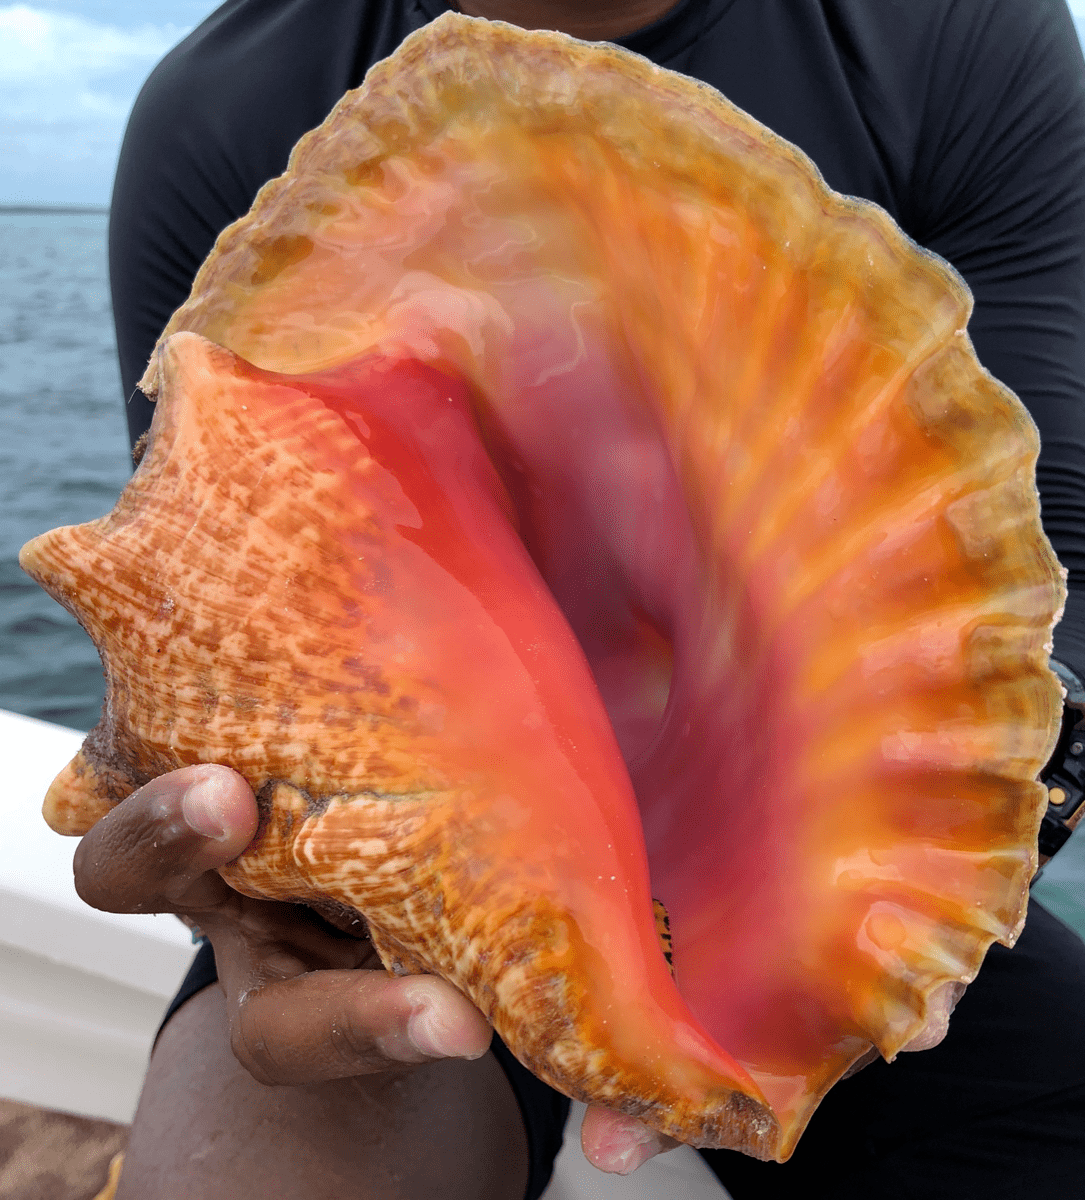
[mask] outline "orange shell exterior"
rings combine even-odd
[[[1042,532],[1033,475],[1038,435],[1018,400],[980,368],[965,332],[971,297],[950,267],[912,244],[879,208],[829,192],[810,161],[710,90],[617,49],[449,14],[412,36],[294,150],[289,168],[220,239],[165,333],[142,386],[160,399],[146,459],[109,517],[36,539],[23,565],[79,616],[101,649],[110,687],[104,720],[50,792],[45,813],[55,828],[78,833],[146,778],[188,762],[222,761],[245,773],[265,815],[256,843],[224,874],[240,890],[362,912],[389,969],[438,972],[466,991],[528,1067],[569,1094],[633,1113],[680,1140],[785,1160],[821,1097],[872,1045],[890,1059],[924,1028],[933,994],[974,977],[990,944],[1020,932],[1046,795],[1036,776],[1055,743],[1062,697],[1045,661],[1064,595],[1061,571]],[[669,911],[677,988],[654,938],[653,895]]]

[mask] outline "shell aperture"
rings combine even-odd
[[[47,801],[53,823],[75,833],[146,778],[192,761],[227,761],[259,790],[266,814],[259,840],[228,874],[245,891],[357,909],[391,969],[437,971],[463,988],[531,1068],[567,1093],[629,1111],[682,1140],[785,1159],[822,1094],[872,1043],[890,1058],[923,1027],[929,1001],[948,983],[971,980],[992,940],[1012,941],[1021,924],[1044,797],[1036,778],[1057,731],[1059,696],[1044,650],[1062,598],[1060,571],[1041,532],[1032,475],[1037,435],[1019,402],[979,368],[964,332],[970,298],[952,270],[912,245],[879,209],[830,194],[806,159],[709,91],[615,49],[448,16],[416,34],[295,151],[290,168],[222,238],[169,327],[144,384],[159,399],[151,447],[112,515],[32,542],[25,565],[78,614],[101,648],[111,688],[104,720]],[[652,896],[670,914],[675,981],[657,944]]]

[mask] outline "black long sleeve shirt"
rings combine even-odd
[[[1055,637],[1057,656],[1085,675],[1085,63],[1064,0],[683,0],[658,22],[619,41],[663,66],[702,79],[811,156],[833,188],[883,205],[913,239],[951,261],[976,298],[970,333],[982,363],[1021,397],[1040,429],[1042,448],[1037,472],[1045,529],[1070,576],[1071,599]],[[132,439],[149,426],[151,406],[134,388],[167,317],[185,300],[196,271],[222,229],[247,211],[260,185],[284,170],[290,149],[375,62],[393,52],[405,36],[447,9],[442,0],[229,0],[158,65],[137,101],[123,146],[111,211],[110,256],[115,319]]]

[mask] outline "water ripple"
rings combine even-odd
[[[0,510],[5,514],[0,526],[0,706],[81,729],[96,723],[103,695],[102,674],[96,650],[75,620],[20,571],[15,558],[23,541],[54,526],[91,520],[110,510],[129,473],[121,389],[116,364],[106,266],[106,218],[100,215],[1,213],[0,226]]]

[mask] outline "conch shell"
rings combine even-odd
[[[971,297],[950,267],[911,244],[880,209],[830,193],[809,161],[712,91],[611,47],[448,15],[412,36],[295,149],[289,168],[221,238],[162,339],[142,386],[159,400],[147,455],[111,515],[30,542],[22,564],[82,621],[100,648],[110,689],[102,721],[48,794],[45,814],[56,829],[77,834],[148,778],[188,763],[227,762],[258,790],[263,820],[255,844],[223,874],[247,894],[305,901],[334,917],[361,915],[390,970],[441,974],[466,992],[528,1068],[569,1095],[624,1111],[683,1141],[785,1160],[822,1095],[872,1044],[889,1059],[921,1031],[947,986],[971,980],[993,940],[1012,943],[1022,923],[1045,792],[1035,777],[1055,742],[1061,694],[1045,660],[1063,594],[1060,569],[1041,531],[1033,474],[1038,435],[1018,400],[980,368],[965,332]],[[658,945],[652,897],[670,912],[675,979]]]

